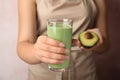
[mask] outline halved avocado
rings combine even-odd
[[[96,45],[99,40],[98,35],[96,33],[89,31],[83,31],[85,32],[81,32],[79,36],[79,40],[80,40],[82,46],[86,48],[90,48]]]

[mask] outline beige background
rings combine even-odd
[[[0,0],[0,80],[27,80],[27,69],[26,64],[19,59],[16,53],[16,48],[15,50],[16,46],[17,32],[18,23],[17,25],[17,0]]]

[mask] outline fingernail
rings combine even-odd
[[[62,43],[59,44],[60,47],[64,47],[64,44]]]
[[[64,63],[64,61],[60,61],[60,63]]]
[[[67,49],[66,48],[65,53],[69,53],[69,50]]]
[[[65,59],[69,59],[69,56],[65,56]]]

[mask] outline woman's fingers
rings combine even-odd
[[[63,47],[64,47],[64,44],[61,42],[57,40],[55,40],[46,36],[40,36],[38,39],[40,42],[54,46]]]
[[[53,46],[47,44],[41,43],[41,46],[40,44],[39,49],[51,52],[51,53],[54,52],[52,53],[57,53],[64,54],[69,52],[67,49],[59,47]]]
[[[75,46],[80,44],[80,41],[77,39],[72,39],[72,46]]]
[[[64,44],[62,42],[49,38],[46,36],[41,36],[39,37],[38,37],[37,41],[34,46],[36,50],[36,58],[45,63],[58,64],[63,63],[65,59],[68,59],[68,56],[65,54],[69,53],[69,50],[68,50],[64,48]]]
[[[69,58],[69,56],[60,54],[53,53],[42,50],[40,50],[36,48],[36,58],[45,63],[59,64],[65,62],[63,61]]]
[[[63,60],[59,60],[47,58],[45,57],[41,57],[41,61],[45,63],[52,64],[62,64],[64,61]]]
[[[49,58],[51,59],[62,60],[68,59],[68,56],[66,55],[58,54],[49,52],[42,50],[40,50],[38,54],[39,56]]]
[[[58,53],[64,54],[69,52],[70,51],[64,48],[64,44],[62,42],[49,38],[46,36],[40,36],[38,39],[36,44],[34,45],[37,46],[39,49],[44,50],[49,52]]]

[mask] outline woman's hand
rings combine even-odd
[[[97,44],[91,48],[86,48],[82,46],[80,41],[78,40],[80,39],[74,39],[72,40],[72,44],[75,45],[79,46],[81,52],[82,51],[92,51],[96,49],[101,45],[102,45],[103,41],[102,36],[99,30],[100,29],[94,28],[96,29],[91,29],[87,30],[93,32],[97,34],[99,38],[99,40]]]
[[[68,50],[64,48],[64,44],[63,43],[56,40],[50,38],[46,36],[39,36],[35,44],[34,45],[35,51],[36,49],[35,57],[41,61],[41,62],[53,64],[58,64],[63,63],[65,59],[68,59],[68,56],[65,54],[68,53]]]
[[[86,49],[85,47],[85,50],[91,50],[92,51],[96,49],[103,44],[103,41],[102,36],[98,28],[93,28],[95,29],[90,29],[86,31],[90,31],[96,33],[98,36],[99,40],[96,45],[91,48]]]

